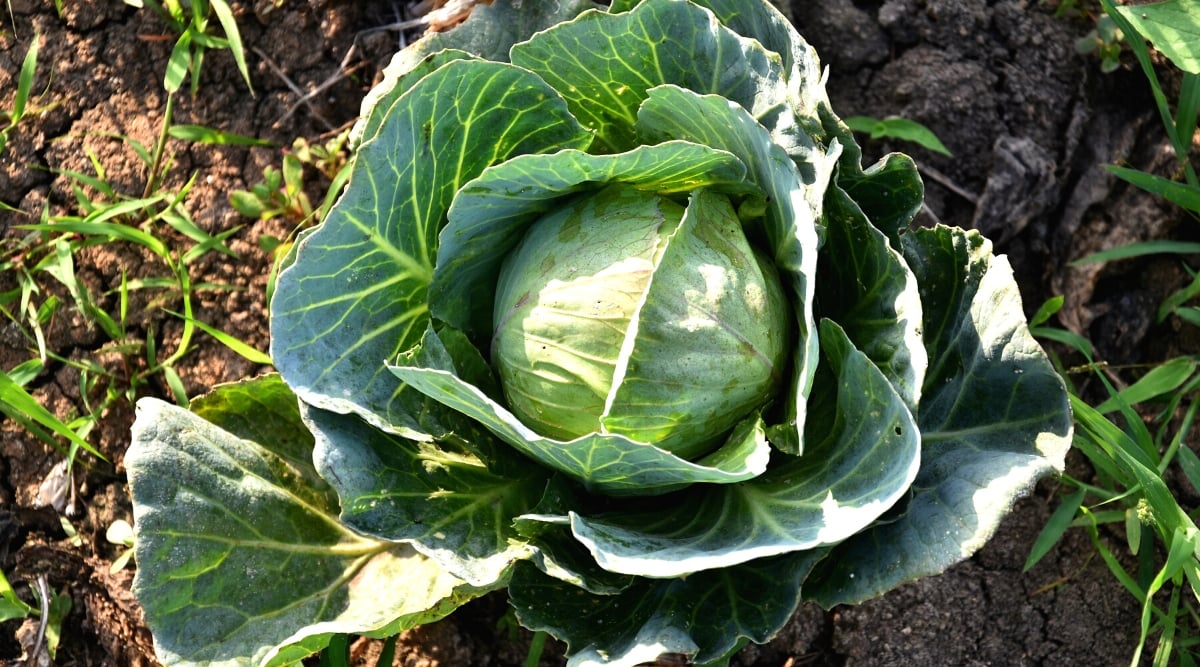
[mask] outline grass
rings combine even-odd
[[[199,291],[231,289],[223,285],[196,284],[188,268],[207,253],[221,253],[237,259],[226,243],[238,227],[210,235],[197,225],[184,204],[197,175],[178,189],[163,187],[172,162],[168,148],[171,140],[207,144],[269,146],[269,142],[193,125],[172,124],[175,95],[190,76],[193,96],[198,93],[199,73],[209,49],[228,49],[248,86],[251,81],[233,14],[225,0],[188,2],[147,0],[145,4],[158,14],[179,34],[162,83],[169,94],[157,141],[148,147],[128,137],[114,136],[138,157],[145,171],[145,188],[139,197],[120,191],[110,182],[99,159],[89,151],[92,172],[62,171],[75,197],[74,214],[53,215],[43,209],[37,221],[11,226],[28,234],[20,238],[7,234],[0,246],[0,268],[15,277],[16,287],[0,295],[0,313],[30,346],[35,358],[0,376],[0,410],[43,441],[59,447],[71,459],[80,450],[100,455],[84,438],[113,402],[135,400],[158,378],[180,405],[187,405],[188,396],[175,365],[191,351],[197,331],[207,332],[260,364],[269,362],[263,354],[195,318],[194,304]],[[85,248],[118,244],[144,253],[158,262],[159,273],[132,278],[122,273],[120,284],[111,293],[93,294],[77,274],[75,255]],[[85,413],[65,423],[37,404],[25,387],[52,362],[78,370]],[[104,354],[121,356],[120,370],[113,370],[93,356],[73,359],[47,347],[47,329],[71,307],[91,327],[104,332]],[[148,293],[151,307],[182,322],[182,330],[174,350],[158,350],[152,328],[144,338],[131,330],[129,307],[138,293]],[[35,37],[26,53],[11,111],[5,113],[8,122],[0,132],[0,150],[27,111],[38,66],[38,41]],[[209,31],[214,17],[224,32],[223,38]],[[177,302],[179,314],[166,307]]]
[[[1072,402],[1077,424],[1075,445],[1091,465],[1095,479],[1062,478],[1065,496],[1036,541],[1025,566],[1031,569],[1072,528],[1085,530],[1110,573],[1140,603],[1139,638],[1129,664],[1138,666],[1153,639],[1152,665],[1200,665],[1200,533],[1194,519],[1197,510],[1183,507],[1170,482],[1178,478],[1200,492],[1200,459],[1188,445],[1200,406],[1200,356],[1180,356],[1138,369],[1112,369],[1094,359],[1091,343],[1076,334],[1042,326],[1062,304],[1061,297],[1046,304],[1032,320],[1035,334],[1071,346],[1088,361],[1082,368],[1063,370],[1066,378],[1082,371],[1102,384],[1107,398],[1092,406],[1073,391]],[[1200,5],[1171,1],[1153,6],[1117,7],[1112,0],[1100,0],[1106,22],[1117,29],[1146,77],[1176,159],[1176,171],[1170,179],[1118,165],[1106,166],[1112,175],[1175,204],[1194,217],[1200,217],[1200,187],[1190,153],[1200,105],[1200,44],[1190,37],[1200,32]],[[1200,244],[1160,239],[1107,250],[1078,260],[1076,264],[1116,261],[1149,255],[1174,254],[1182,256],[1200,254]],[[1184,264],[1192,280],[1166,298],[1157,310],[1159,324],[1174,314],[1186,326],[1200,326],[1200,307],[1193,305],[1200,294],[1200,273]],[[1179,95],[1173,106],[1163,89],[1151,51],[1152,46],[1182,69]],[[1115,527],[1133,564],[1129,569],[1101,534],[1103,526]],[[1107,71],[1121,52],[1103,51]],[[1136,371],[1133,381],[1119,390],[1116,383],[1131,371]]]
[[[5,292],[0,292],[0,326],[29,349],[29,359],[0,372],[0,413],[64,457],[68,476],[82,453],[103,460],[105,456],[89,441],[111,408],[120,403],[128,407],[142,394],[167,395],[186,407],[189,395],[177,366],[194,350],[198,336],[209,335],[257,364],[270,364],[268,356],[196,317],[196,304],[202,293],[234,287],[197,282],[194,268],[205,256],[220,254],[237,259],[228,242],[241,226],[210,234],[195,221],[186,202],[200,172],[181,185],[169,185],[177,142],[210,145],[271,146],[268,142],[197,125],[174,124],[174,107],[188,80],[192,97],[200,95],[200,71],[210,50],[229,50],[249,89],[249,72],[234,16],[226,0],[145,0],[144,6],[157,13],[178,36],[162,80],[167,102],[154,145],[145,145],[127,136],[111,136],[141,164],[145,185],[140,192],[123,191],[109,177],[99,157],[84,149],[91,169],[55,172],[67,182],[73,200],[64,212],[18,210],[13,204],[0,202],[0,271],[8,278]],[[62,621],[70,607],[71,596],[52,591],[44,576],[22,583],[36,600],[30,605],[0,573],[0,621],[38,616],[38,637],[32,654],[45,650],[52,658],[61,639]],[[0,155],[26,118],[43,111],[34,92],[39,73],[49,80],[49,68],[39,61],[41,38],[34,36],[25,53],[16,91],[0,114]],[[122,271],[117,285],[100,289],[80,274],[80,254],[102,248],[141,259],[136,276]],[[48,372],[63,368],[71,369],[78,382],[79,405],[71,415],[54,414],[38,402],[34,387]],[[70,321],[98,335],[74,350],[55,349],[53,333]],[[108,527],[107,538],[124,548],[112,568],[123,567],[131,555],[131,533],[118,522]],[[64,516],[63,528],[72,544],[81,538]],[[178,333],[164,338],[162,329],[176,321]]]

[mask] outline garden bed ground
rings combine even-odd
[[[955,156],[945,157],[906,145],[867,144],[869,157],[897,148],[914,154],[927,180],[928,200],[923,220],[980,228],[1011,256],[1029,312],[1054,293],[1067,297],[1059,324],[1093,339],[1100,359],[1131,365],[1197,349],[1194,337],[1170,321],[1155,324],[1155,307],[1187,278],[1176,259],[1072,267],[1067,263],[1096,250],[1138,240],[1197,236],[1170,207],[1113,180],[1098,165],[1119,162],[1164,174],[1171,160],[1145,82],[1131,66],[1102,75],[1097,58],[1077,55],[1074,43],[1094,26],[1087,18],[1055,16],[1052,8],[1030,0],[796,0],[793,17],[830,67],[829,89],[841,115],[904,116],[932,127]],[[198,225],[212,234],[239,227],[227,243],[237,257],[209,252],[190,265],[192,281],[225,287],[197,291],[196,317],[263,351],[268,337],[265,291],[272,260],[263,248],[292,231],[293,219],[248,220],[229,206],[229,194],[259,182],[297,136],[319,144],[353,121],[363,94],[399,43],[401,33],[385,26],[407,19],[408,3],[265,0],[233,3],[246,46],[255,94],[249,93],[227,52],[212,52],[205,61],[198,94],[179,98],[175,121],[271,140],[277,147],[214,146],[173,141],[169,189],[199,175],[184,203]],[[1073,531],[1037,568],[1021,573],[1030,546],[1055,505],[1056,485],[1049,481],[1019,505],[987,548],[942,576],[919,581],[862,606],[824,611],[807,605],[773,643],[745,649],[734,662],[741,665],[1124,665],[1137,642],[1139,608],[1107,571],[1083,531]],[[175,37],[153,13],[113,0],[48,2],[10,0],[0,33],[0,104],[10,104],[22,58],[35,36],[42,40],[35,91],[41,93],[0,156],[0,201],[26,214],[0,213],[2,233],[11,240],[28,235],[12,226],[79,211],[68,172],[94,173],[100,164],[114,190],[136,197],[143,191],[146,169],[123,136],[150,147],[156,139],[166,100],[161,81]],[[72,599],[57,660],[58,665],[157,665],[130,585],[132,569],[109,573],[118,551],[103,533],[114,520],[131,518],[122,462],[134,410],[122,401],[106,411],[90,438],[109,461],[80,457],[77,538],[69,538],[53,508],[35,508],[39,486],[63,456],[7,421],[0,431],[0,567],[24,597],[39,574]],[[471,604],[450,620],[405,633],[397,661],[406,665],[520,665],[527,638],[497,629],[504,601],[494,596]],[[116,313],[120,281],[165,275],[162,261],[134,248],[109,244],[82,249],[74,257],[74,271],[102,308]],[[138,367],[107,335],[67,305],[47,324],[48,348],[67,360],[95,359],[117,379]],[[177,366],[188,393],[264,371],[203,334]],[[126,341],[171,350],[178,342],[181,324],[158,308],[172,295],[149,289],[132,292]],[[87,411],[78,370],[53,359],[30,387],[43,404],[65,419]],[[11,369],[35,354],[15,323],[0,322],[0,368]],[[19,662],[19,620],[0,624],[0,661]],[[310,196],[319,201],[328,182],[312,168],[305,173]],[[0,293],[17,287],[17,274],[0,274]],[[141,393],[166,397],[170,390],[158,380]],[[44,279],[44,287],[70,304],[65,288]],[[543,664],[558,664],[561,647],[550,646]]]

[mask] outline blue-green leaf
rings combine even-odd
[[[908,228],[923,205],[924,187],[915,163],[909,156],[897,152],[886,156],[866,170],[841,168],[837,176],[838,185],[858,204],[872,224],[886,234],[896,250],[900,249],[900,234]]]
[[[732,154],[693,143],[674,141],[651,146],[642,146],[624,154],[592,155],[570,149],[553,154],[521,156],[490,168],[462,188],[449,210],[449,222],[441,235],[437,263],[429,293],[432,314],[460,330],[491,334],[493,297],[500,265],[520,240],[531,223],[562,204],[562,199],[584,190],[597,190],[610,183],[625,183],[639,189],[661,194],[684,193],[707,186],[723,192],[759,191],[746,181],[746,166]]]
[[[839,187],[831,187],[826,193],[826,241],[819,258],[818,302],[822,305],[821,315],[838,322],[858,348],[862,350],[887,377],[911,411],[916,411],[927,363],[927,357],[921,335],[922,311],[916,278],[897,251],[893,249],[884,233],[870,223],[858,205]]]
[[[384,367],[384,362],[419,342],[429,320],[427,296],[437,249],[437,238],[456,190],[487,167],[515,155],[587,146],[590,136],[567,112],[563,101],[537,77],[513,66],[477,60],[454,60],[420,80],[393,104],[389,115],[372,140],[360,149],[345,193],[321,226],[298,242],[293,263],[279,274],[272,310],[271,357],[290,386],[310,405],[335,412],[358,414],[380,429],[420,436],[416,415],[424,399],[406,390]]]
[[[790,104],[800,123],[815,133],[820,127],[816,109],[818,104],[826,101],[821,66],[814,50],[800,35],[787,18],[768,2],[749,2],[745,0],[691,0],[696,4],[710,10],[724,26],[744,37],[756,40],[767,49],[780,56],[788,87]],[[612,3],[612,11],[627,11],[640,4],[641,0],[618,0]]]
[[[893,387],[865,355],[855,349],[839,326],[824,319],[821,342],[830,368],[820,377],[827,394],[808,429],[809,441],[803,456],[778,461],[761,476],[735,485],[695,487],[674,498],[669,506],[638,511],[613,511],[592,518],[571,512],[571,527],[576,537],[590,549],[600,566],[610,571],[659,578],[680,576],[703,570],[726,567],[755,559],[838,543],[872,523],[906,493],[920,465],[920,438],[914,419]]]
[[[800,446],[799,432],[803,431],[807,397],[810,390],[819,352],[813,311],[818,241],[816,222],[821,214],[821,203],[837,157],[835,152],[802,172],[785,150],[776,144],[771,134],[741,107],[717,95],[702,95],[671,85],[653,88],[638,113],[638,130],[643,142],[651,144],[669,140],[686,140],[727,151],[739,157],[748,167],[750,181],[767,193],[767,208],[763,228],[768,248],[785,284],[791,289],[797,324],[797,344],[791,394],[787,402],[786,421],[781,430],[796,432],[793,449]]]
[[[133,497],[138,569],[134,588],[155,638],[158,654],[164,664],[285,665],[323,648],[333,633],[391,634],[441,617],[483,590],[470,587],[410,548],[360,536],[338,522],[336,499],[311,464],[312,442],[301,424],[295,396],[274,375],[223,388],[193,403],[199,415],[154,399],[140,400],[131,446],[125,459]]]
[[[355,146],[375,137],[380,127],[388,117],[393,104],[406,92],[426,76],[441,68],[445,64],[458,60],[469,60],[475,57],[470,52],[447,48],[433,53],[422,60],[412,61],[415,52],[401,50],[393,59],[392,63],[382,71],[383,80],[367,92],[362,103],[362,112],[359,120],[352,130],[351,140]],[[404,62],[403,67],[398,67],[397,62]]]
[[[525,425],[503,405],[461,377],[448,365],[437,366],[429,362],[439,356],[423,349],[442,345],[438,336],[430,334],[425,340],[419,355],[407,355],[389,368],[406,383],[450,408],[480,422],[499,438],[529,457],[582,483],[590,489],[612,495],[658,495],[698,482],[727,484],[748,479],[760,474],[766,467],[769,449],[760,419],[747,419],[736,427],[725,445],[693,463],[651,444],[638,442],[619,435],[594,433],[566,442],[542,436]]]
[[[546,485],[546,473],[528,465],[523,476],[508,478],[493,473],[474,455],[450,447],[414,442],[373,428],[354,415],[342,415],[311,408],[304,415],[317,437],[314,455],[317,468],[337,492],[341,507],[340,521],[360,532],[385,540],[409,543],[456,576],[482,588],[504,579],[514,560],[527,557],[532,551],[512,527],[513,518],[535,507]]]
[[[512,48],[512,63],[537,73],[564,96],[572,112],[612,151],[624,151],[639,145],[635,128],[637,109],[646,98],[649,88],[669,83],[701,93],[715,93],[744,107],[758,120],[770,119],[781,112],[786,102],[782,65],[778,55],[720,25],[707,10],[679,0],[647,0],[630,12],[617,14],[586,12],[573,21],[554,27]]]
[[[787,622],[799,603],[801,583],[823,552],[819,550],[753,561],[742,565],[665,580],[639,579],[630,587],[614,595],[597,595],[544,575],[529,565],[519,565],[509,586],[510,598],[522,625],[568,640],[572,665],[634,665],[651,663],[662,654],[676,653],[688,656],[696,664],[708,663],[729,654],[743,638],[760,643],[766,642]]]
[[[923,464],[900,514],[838,545],[815,574],[807,594],[825,607],[868,599],[918,577],[935,574],[976,552],[992,535],[1016,498],[1027,492],[1040,477],[1062,469],[1071,440],[1072,420],[1062,380],[1027,330],[1019,294],[1008,262],[991,254],[990,244],[977,233],[944,227],[909,231],[904,237],[904,256],[918,278],[924,311],[924,334],[930,362],[919,409]]]

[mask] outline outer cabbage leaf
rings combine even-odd
[[[351,132],[352,143],[356,145],[372,137],[391,105],[407,88],[434,69],[427,66],[431,60],[472,56],[496,62],[508,62],[509,51],[513,44],[527,39],[537,32],[573,18],[587,9],[598,8],[597,4],[588,0],[556,0],[552,2],[524,2],[517,0],[495,0],[489,4],[477,4],[463,23],[448,31],[428,33],[417,41],[398,51],[382,72],[383,79],[366,94],[361,106],[360,120]]]
[[[810,133],[816,135],[817,122],[816,103],[826,100],[820,64],[815,52],[800,35],[792,24],[770,2],[749,2],[745,0],[692,0],[694,4],[704,7],[713,12],[721,24],[742,36],[756,40],[767,49],[779,55],[788,81],[789,97],[794,111],[801,115],[801,124],[810,129]],[[614,0],[610,6],[613,13],[630,11],[645,0]]]
[[[442,340],[431,331],[420,348],[400,357],[397,364],[388,367],[408,385],[442,403],[449,408],[477,420],[498,437],[529,457],[579,481],[591,490],[613,495],[648,495],[661,494],[699,482],[728,484],[752,478],[766,469],[769,451],[761,420],[756,417],[747,418],[736,426],[724,446],[694,462],[684,459],[653,445],[610,434],[591,434],[569,441],[562,441],[542,436],[525,425],[503,405],[476,386],[458,375],[448,355],[427,349],[441,347]],[[430,362],[440,358],[440,364]]]
[[[978,550],[994,532],[1016,498],[1028,491],[1040,476],[1062,470],[1071,435],[1071,415],[1062,381],[1026,328],[1018,291],[1006,259],[992,256],[990,244],[976,232],[942,227],[914,230],[903,236],[905,257],[918,277],[924,309],[925,337],[930,361],[919,412],[922,437],[922,465],[903,513],[835,547],[829,559],[820,565],[806,594],[826,607],[868,599],[918,577],[939,573]]]
[[[323,648],[333,633],[361,633],[384,636],[440,618],[479,592],[410,548],[358,536],[336,520],[337,505],[329,487],[321,482],[311,464],[312,441],[300,422],[295,397],[277,377],[268,377],[222,388],[193,404],[199,415],[154,399],[141,399],[126,460],[134,503],[138,568],[134,588],[152,630],[160,659],[166,664],[284,665]]]
[[[629,666],[648,663],[665,653],[685,654],[697,663],[711,663],[725,657],[739,645],[740,637],[764,644],[784,625],[799,603],[801,585],[812,566],[825,552],[817,550],[759,560],[733,567],[696,573],[685,578],[662,580],[637,579],[633,585],[614,595],[596,595],[544,575],[530,565],[520,564],[509,586],[511,602],[521,623],[530,629],[543,630],[567,641],[572,655],[568,664],[574,666],[594,665]]]
[[[864,171],[856,166],[848,171],[843,162],[837,178],[838,184],[854,200],[874,226],[884,233],[897,251],[901,249],[900,236],[908,227],[922,206],[924,197],[924,188],[915,164],[909,156],[896,153],[888,155]]]
[[[682,0],[648,0],[629,13],[611,14],[590,11],[512,47],[512,63],[535,72],[561,93],[574,115],[595,132],[599,140],[612,151],[624,151],[639,145],[634,127],[637,111],[651,87],[669,83],[701,93],[714,93],[741,105],[766,124],[784,109],[787,101],[780,58],[752,40],[743,38],[717,23],[710,12]]]
[[[470,52],[448,48],[432,53],[422,60],[408,62],[413,54],[401,49],[393,59],[393,64],[383,70],[383,80],[369,91],[364,99],[362,112],[351,133],[352,144],[356,146],[374,137],[380,127],[389,116],[392,105],[406,92],[426,76],[433,73],[444,65],[457,60],[470,60],[476,58]],[[395,67],[396,60],[404,61],[403,67]]]
[[[832,319],[845,329],[850,338],[888,378],[911,411],[915,413],[927,364],[927,357],[921,334],[922,310],[916,277],[882,232],[871,224],[857,204],[839,186],[831,186],[826,195],[826,241],[820,255],[817,292],[822,316]]]
[[[292,265],[280,273],[271,310],[271,355],[286,381],[306,403],[337,413],[356,413],[378,428],[419,438],[424,434],[416,419],[424,401],[385,370],[383,362],[418,343],[429,320],[426,293],[432,277],[438,235],[456,190],[487,167],[515,155],[587,146],[591,137],[567,112],[564,102],[536,76],[509,65],[473,60],[455,60],[428,75],[397,99],[373,140],[360,148],[347,190],[322,225],[298,243]]]
[[[686,140],[727,151],[739,157],[748,167],[750,181],[767,193],[766,212],[763,228],[769,250],[785,284],[791,289],[797,324],[797,350],[794,356],[795,370],[787,410],[787,423],[776,430],[781,436],[772,443],[786,451],[800,453],[807,400],[819,352],[813,309],[818,242],[816,221],[820,214],[820,202],[836,161],[836,151],[804,172],[806,177],[783,149],[775,143],[771,134],[741,107],[719,96],[699,94],[671,85],[653,88],[638,113],[638,132],[644,144],[670,140]]]
[[[754,559],[835,544],[867,527],[907,493],[920,464],[920,438],[914,419],[891,384],[863,353],[855,349],[837,324],[824,319],[821,339],[829,369],[821,386],[827,390],[815,407],[808,431],[809,444],[803,456],[777,461],[760,477],[734,485],[697,487],[680,493],[659,509],[615,511],[589,518],[577,512],[569,513],[571,530],[605,570],[655,578],[678,577],[698,571],[732,566]]]
[[[331,483],[341,500],[341,522],[359,532],[393,542],[405,541],[455,575],[481,588],[505,579],[513,561],[529,556],[531,549],[512,527],[513,518],[529,511],[542,496],[547,480],[545,472],[528,465],[522,476],[504,477],[493,473],[474,455],[445,446],[414,442],[373,428],[357,417],[308,408],[304,418],[316,435],[315,461],[319,473]]]
[[[569,149],[548,155],[524,155],[486,169],[480,176],[463,187],[449,209],[449,222],[441,234],[437,262],[429,295],[433,316],[463,331],[490,336],[492,328],[492,307],[499,268],[533,222],[560,205],[562,200],[584,190],[595,191],[615,182],[660,194],[684,193],[707,186],[722,192],[760,192],[746,181],[746,166],[732,154],[693,143],[674,141],[651,146],[642,146],[625,153],[595,156]]]

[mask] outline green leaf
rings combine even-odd
[[[787,101],[781,61],[755,41],[740,36],[712,20],[712,14],[690,3],[665,0],[646,0],[629,13],[615,14],[587,12],[573,21],[559,25],[512,47],[512,62],[541,76],[565,98],[572,113],[611,151],[624,151],[640,145],[635,128],[638,107],[646,99],[649,88],[669,83],[700,93],[715,93],[744,107],[754,118],[768,124]]]
[[[1172,393],[1192,376],[1198,365],[1197,361],[1184,357],[1179,357],[1165,362],[1153,368],[1133,384],[1123,389],[1115,396],[1110,398],[1094,408],[1102,414],[1118,410],[1124,405],[1132,405]]]
[[[1113,165],[1106,165],[1105,170],[1134,185],[1147,191],[1160,196],[1190,211],[1200,213],[1200,188],[1187,183],[1182,183],[1137,170]]]
[[[1078,266],[1091,263],[1098,263],[1158,254],[1191,254],[1200,252],[1200,243],[1166,240],[1155,240],[1131,244],[1093,253],[1071,263],[1070,266]]]
[[[934,574],[972,554],[990,538],[1016,498],[1028,491],[1040,476],[1062,470],[1073,424],[1062,380],[1027,330],[1017,288],[1007,261],[991,254],[990,244],[978,233],[943,227],[909,231],[903,238],[905,259],[918,277],[924,310],[924,334],[930,362],[918,414],[922,437],[921,469],[912,486],[912,494],[896,516],[838,545],[813,577],[814,583],[807,594],[826,607],[868,599],[918,577]]]
[[[19,598],[5,575],[0,571],[0,622],[4,622],[9,620],[25,618],[34,612],[33,608]]]
[[[707,8],[715,14],[720,23],[740,35],[757,41],[769,50],[780,56],[789,90],[789,104],[799,117],[799,122],[815,135],[820,128],[816,110],[817,105],[826,100],[823,71],[814,50],[799,34],[787,18],[768,2],[748,2],[744,0],[693,0],[694,4]],[[627,2],[613,2],[613,12],[618,11],[618,7],[629,9],[641,0],[631,0]]]
[[[913,142],[932,151],[948,156],[952,155],[932,130],[918,122],[905,118],[894,116],[880,119],[864,116],[845,117],[844,122],[854,131],[868,134],[872,139],[891,138]]]
[[[194,33],[190,27],[182,33],[174,46],[167,65],[164,76],[164,89],[171,94],[178,92],[189,71],[191,60],[191,46]]]
[[[921,336],[922,308],[916,278],[897,251],[893,249],[884,233],[872,225],[857,204],[839,187],[831,187],[826,194],[825,214],[826,240],[819,257],[817,296],[823,307],[821,315],[837,322],[857,347],[864,352],[889,380],[911,411],[915,413],[928,360]]]
[[[519,0],[496,0],[488,4],[476,4],[465,21],[449,31],[430,32],[412,44],[398,51],[382,73],[382,80],[364,98],[359,121],[351,131],[351,145],[358,145],[371,138],[394,101],[418,80],[450,60],[473,57],[499,62],[508,62],[509,51],[513,44],[527,39],[537,32],[573,18],[584,11],[599,6],[590,0],[561,0],[554,2],[523,3]]]
[[[619,435],[594,433],[566,442],[542,436],[525,425],[503,405],[457,374],[450,362],[431,363],[431,357],[446,356],[437,350],[443,342],[435,335],[428,335],[419,353],[406,356],[389,369],[407,384],[453,410],[481,423],[497,437],[526,455],[585,484],[589,489],[611,495],[649,495],[665,493],[698,482],[728,484],[748,479],[760,474],[766,467],[769,451],[760,420],[748,419],[737,427],[724,446],[694,463],[653,445],[634,441]]]
[[[13,381],[7,373],[0,372],[0,412],[23,424],[35,423],[54,432],[68,441],[72,447],[79,447],[103,460],[107,460],[91,445],[44,407],[31,395],[17,383]]]
[[[765,644],[787,621],[798,606],[801,584],[822,550],[758,560],[738,566],[696,573],[685,578],[659,580],[639,578],[633,586],[615,595],[596,595],[544,575],[530,565],[519,565],[509,586],[510,600],[522,625],[549,633],[569,643],[570,664],[649,664],[664,653],[684,654],[697,664],[716,660],[732,652],[742,638]]]
[[[426,294],[432,276],[438,238],[450,203],[458,189],[488,166],[516,155],[587,146],[590,136],[567,112],[564,103],[534,75],[509,65],[458,59],[422,79],[398,99],[374,139],[360,148],[347,190],[322,225],[297,243],[292,265],[280,272],[272,305],[272,357],[288,382],[307,403],[334,412],[360,414],[378,428],[396,432],[419,434],[415,415],[423,399],[404,389],[382,363],[418,343],[429,319]]]
[[[1200,74],[1200,7],[1192,0],[1169,0],[1164,2],[1117,7],[1117,11],[1134,26],[1138,33],[1148,40],[1153,46],[1181,69],[1192,74]]]
[[[730,153],[687,142],[673,141],[613,155],[592,155],[571,149],[548,155],[525,155],[489,168],[462,188],[449,210],[449,221],[443,233],[429,295],[433,315],[453,326],[475,334],[491,335],[493,298],[500,266],[533,222],[562,204],[563,199],[584,190],[597,190],[610,183],[626,183],[636,188],[660,194],[684,193],[707,186],[723,192],[758,191],[745,182],[746,166]]]
[[[1034,542],[1023,568],[1023,572],[1027,572],[1039,562],[1061,539],[1077,515],[1086,493],[1086,489],[1081,488],[1061,499],[1059,507],[1053,513]]]
[[[196,403],[197,415],[154,399],[140,400],[132,445],[125,459],[133,495],[138,571],[134,586],[164,664],[284,665],[322,648],[334,633],[390,634],[443,616],[478,592],[410,548],[362,537],[336,521],[337,503],[329,487],[321,483],[311,462],[312,441],[301,424],[296,399],[277,377],[270,376],[222,388]]]
[[[209,0],[209,6],[221,25],[226,37],[229,49],[234,59],[236,66],[252,95],[253,89],[245,56],[245,52],[242,44],[238,27],[232,11],[226,0]]]
[[[798,434],[804,430],[806,403],[819,353],[814,312],[818,240],[816,222],[820,217],[822,200],[838,155],[823,156],[819,162],[802,171],[771,134],[741,107],[719,96],[698,94],[675,86],[665,85],[650,90],[648,99],[638,111],[638,130],[643,143],[652,144],[670,140],[685,140],[727,151],[740,158],[749,168],[749,181],[767,193],[768,206],[763,226],[767,245],[784,282],[792,290],[797,321],[797,348],[794,358],[793,386],[786,407],[786,422],[780,429]]]
[[[342,522],[359,532],[390,541],[408,543],[455,576],[479,587],[493,587],[504,580],[513,561],[530,556],[530,546],[512,527],[513,518],[529,511],[540,499],[546,484],[545,472],[527,465],[523,475],[510,478],[493,473],[476,457],[448,446],[414,442],[375,429],[356,417],[309,408],[304,414],[318,440],[314,456],[318,471],[332,484],[340,499]]]
[[[915,163],[908,155],[895,153],[886,156],[866,170],[841,168],[837,175],[837,183],[858,205],[874,226],[886,234],[896,250],[900,249],[900,234],[908,228],[923,205],[924,197],[924,187]]]
[[[5,131],[17,124],[24,115],[36,75],[37,61],[41,36],[36,33],[22,62],[16,93],[14,97],[12,110],[9,114],[9,124]]]
[[[276,144],[268,140],[231,133],[199,125],[171,125],[168,130],[169,136],[180,140],[213,145],[266,146],[275,146]]]
[[[821,341],[829,368],[818,376],[827,395],[811,416],[804,455],[779,461],[755,479],[728,486],[698,486],[674,498],[670,506],[644,510],[610,511],[593,518],[570,512],[571,529],[605,570],[655,578],[684,576],[702,570],[732,566],[755,559],[835,544],[867,527],[906,494],[920,464],[920,438],[913,418],[891,385],[866,356],[854,348],[842,330],[829,320],[823,320]]]

